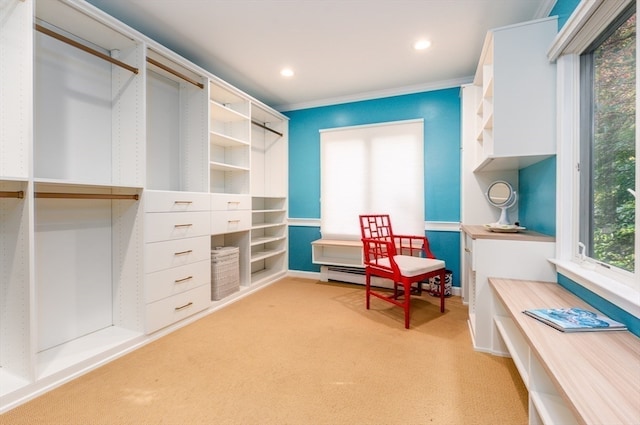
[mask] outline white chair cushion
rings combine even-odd
[[[402,275],[407,276],[414,276],[445,268],[445,262],[442,260],[402,255],[395,255],[394,259]],[[379,260],[377,263],[385,267],[390,267],[390,262],[388,258],[384,258]]]

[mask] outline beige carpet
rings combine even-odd
[[[401,309],[374,298],[369,312],[364,307],[364,290],[361,286],[287,278],[19,407],[0,416],[0,424],[347,424],[494,424],[527,424],[527,393],[511,359],[473,352],[466,320],[467,310],[458,297],[447,298],[446,313],[439,313],[439,299],[426,295],[413,299],[412,329],[404,330]]]

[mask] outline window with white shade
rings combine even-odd
[[[328,239],[360,239],[359,214],[390,214],[395,234],[424,234],[424,185],[423,120],[411,120],[368,125],[320,130],[321,148],[321,237]]]

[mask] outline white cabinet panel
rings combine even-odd
[[[211,211],[211,235],[221,234],[249,230],[251,227],[251,213],[250,209],[245,211]]]
[[[247,195],[227,194],[211,194],[211,209],[215,211],[226,211],[243,210],[247,210],[251,209],[251,197]]]
[[[211,278],[211,264],[209,260],[205,260],[147,274],[145,278],[145,301],[149,303],[183,292],[204,284],[210,284]]]
[[[176,295],[147,305],[146,310],[146,329],[147,333],[153,332],[192,315],[207,308],[210,304],[211,294],[211,289],[210,285],[203,285],[190,290]]]
[[[206,211],[198,211],[200,212],[180,213],[149,213],[145,215],[146,238],[146,242],[154,242],[166,240],[179,239],[208,235],[210,234],[210,213]]]
[[[210,240],[209,236],[203,236],[201,237],[191,238],[168,241],[150,243],[146,245],[145,252],[145,259],[146,269],[148,273],[209,259],[210,257]]]
[[[167,191],[144,191],[145,212],[177,212],[200,211],[208,211],[210,208],[210,195],[206,193],[183,192]]]

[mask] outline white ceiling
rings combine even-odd
[[[456,86],[470,81],[475,71],[487,30],[547,16],[556,0],[87,0],[94,5],[233,85],[276,109],[286,110]],[[421,36],[432,41],[432,47],[420,52],[413,50],[412,45]],[[279,71],[284,65],[295,69],[295,77],[288,79],[280,76]]]

